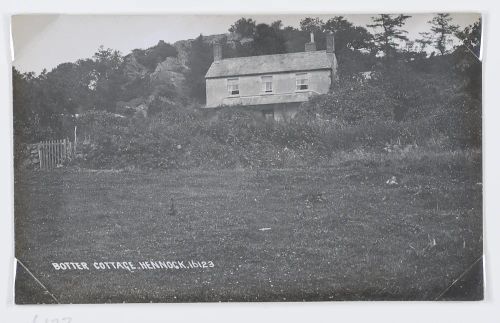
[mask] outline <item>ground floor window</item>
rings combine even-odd
[[[272,109],[265,109],[267,110],[263,110],[262,112],[265,119],[266,120],[274,120],[274,110]]]

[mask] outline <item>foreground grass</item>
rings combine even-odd
[[[53,172],[24,172],[16,177],[16,255],[62,303],[202,301],[268,301],[382,299],[428,300],[436,298],[482,254],[481,187],[480,160],[478,156],[454,154],[398,158],[361,158],[315,169],[206,170],[159,172],[76,171],[60,170]],[[115,261],[186,260],[213,260],[215,268],[200,270],[138,270],[133,273],[125,271],[54,271],[50,262],[79,261]],[[18,302],[41,301],[34,296],[23,298],[23,287],[20,283]],[[385,182],[394,175],[397,184],[390,185]],[[172,199],[175,212],[170,212]]]

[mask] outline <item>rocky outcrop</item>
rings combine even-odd
[[[153,87],[156,88],[163,85],[168,86],[173,86],[176,92],[177,93],[182,96],[186,94],[185,78],[184,74],[187,70],[186,66],[182,63],[180,59],[172,57],[168,57],[166,60],[158,64],[154,72],[150,74],[150,80]]]
[[[203,36],[203,41],[211,45],[212,45],[216,42],[226,42],[229,47],[235,48],[237,43],[243,44],[253,40],[254,39],[248,37],[244,38],[240,35],[236,33],[227,33],[223,34],[219,34]],[[191,44],[195,39],[189,39],[187,40],[181,40],[174,43],[173,46],[177,49],[178,53],[178,58],[181,63],[187,65],[189,54],[191,48]]]
[[[191,39],[189,40],[183,40],[175,42],[173,45],[176,49],[178,53],[177,57],[180,63],[182,63],[185,67],[187,64],[189,56],[189,52],[191,48],[191,43],[193,40]]]
[[[125,66],[124,64],[124,73],[127,77],[129,79],[134,79],[138,77],[142,78],[147,76],[148,72],[147,68],[138,62],[136,57],[135,57],[134,53],[132,53],[124,57]]]
[[[185,76],[189,69],[187,66],[192,43],[194,39],[176,41],[173,45],[177,51],[177,57],[169,57],[157,64],[154,70],[145,66],[139,62],[140,57],[146,52],[154,51],[156,47],[152,47],[146,50],[135,50],[124,58],[125,63],[124,68],[124,73],[132,85],[138,78],[149,80],[150,88],[149,93],[145,93],[141,99],[142,103],[148,104],[148,97],[167,97],[172,98],[172,96],[166,94],[170,91],[175,91],[175,94],[182,97],[189,96],[188,91],[185,81]],[[237,44],[244,44],[253,40],[250,38],[244,38],[236,33],[228,33],[204,36],[203,41],[211,45],[217,42],[225,42],[229,47],[236,48]],[[120,106],[135,107],[140,104],[131,104],[127,103]]]

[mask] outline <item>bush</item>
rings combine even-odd
[[[438,111],[437,118],[437,126],[442,134],[448,137],[452,148],[462,148],[481,147],[482,139],[482,121],[481,102],[477,99],[465,94],[461,94],[451,99],[443,108]]]
[[[340,125],[348,125],[355,124],[365,119],[376,120],[385,120],[392,119],[395,101],[388,97],[386,93],[382,87],[372,82],[362,83],[350,80],[342,83],[340,87],[332,94],[320,95],[313,97],[310,101],[303,105],[303,109],[299,112],[299,119],[309,120],[318,117],[325,120],[332,121]]]
[[[125,117],[101,111],[90,111],[81,115],[78,121],[79,136],[90,137],[90,143],[84,147],[79,163],[87,167],[100,168],[119,168],[131,166],[142,168],[159,168],[163,169],[201,167],[282,167],[324,164],[341,153],[377,154],[406,152],[408,146],[435,152],[479,147],[481,143],[481,102],[467,94],[456,95],[449,82],[441,86],[441,76],[430,75],[420,72],[407,78],[406,83],[396,84],[402,73],[410,73],[411,69],[407,66],[396,66],[395,71],[380,71],[380,79],[376,82],[344,81],[334,93],[315,96],[310,101],[303,103],[295,119],[288,122],[269,122],[257,117],[251,107],[224,107],[213,113],[198,109],[196,105],[184,104],[180,101],[159,97],[149,103],[151,112],[147,118]],[[406,109],[402,114],[401,105],[405,105]]]

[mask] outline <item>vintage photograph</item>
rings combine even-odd
[[[255,15],[15,15],[11,19],[14,156],[15,302],[21,304],[348,301],[474,301],[483,299],[482,140],[482,24],[480,13],[451,13]]]

